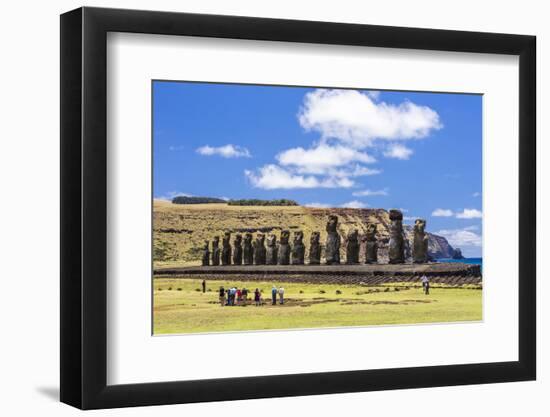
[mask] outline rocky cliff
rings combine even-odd
[[[379,262],[387,262],[387,247],[389,240],[389,215],[387,210],[379,209],[311,208],[299,206],[279,207],[245,206],[232,206],[225,204],[173,204],[167,201],[155,200],[153,218],[153,255],[155,264],[192,264],[200,261],[200,249],[206,240],[210,240],[216,235],[221,235],[227,230],[236,233],[256,232],[273,233],[279,237],[280,231],[286,229],[291,231],[302,230],[304,234],[304,241],[308,248],[311,232],[316,231],[321,232],[321,242],[325,241],[327,235],[325,230],[328,214],[336,214],[339,219],[338,231],[342,238],[341,252],[344,260],[345,246],[344,240],[349,230],[357,229],[361,237],[365,233],[367,222],[377,223],[377,237],[379,244]],[[450,258],[454,250],[443,237],[429,233],[429,255],[433,258]],[[406,256],[410,257],[410,247],[412,247],[413,232],[411,226],[405,226],[406,248]],[[364,260],[364,249],[362,244],[360,262]],[[429,231],[429,222],[426,229]]]

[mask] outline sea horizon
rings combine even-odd
[[[483,258],[481,257],[472,257],[470,258],[457,259],[447,258],[439,258],[438,257],[437,262],[461,263],[471,264],[478,265],[482,265],[482,262]]]

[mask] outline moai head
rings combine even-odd
[[[422,219],[416,219],[415,222],[414,229],[415,233],[418,233],[423,234],[425,231],[426,224],[426,220]]]
[[[302,245],[303,243],[303,232],[301,231],[295,231],[294,233],[293,240],[293,244],[296,245]]]
[[[235,236],[235,240],[234,243],[236,246],[240,246],[242,241],[242,235],[240,234],[236,234]]]
[[[231,246],[230,245],[231,232],[227,231],[224,234],[222,242],[222,245],[225,247]]]
[[[214,236],[212,243],[212,248],[215,249],[213,248],[218,248],[219,246],[219,238],[220,240],[219,236]]]
[[[246,245],[250,245],[253,237],[251,233],[246,233],[244,237],[244,244]]]
[[[389,213],[390,220],[393,221],[397,220],[402,221],[403,219],[403,215],[401,211],[396,209],[391,209]]]
[[[286,230],[282,230],[284,231],[281,231],[280,242],[282,244],[288,244],[290,236],[290,232]]]
[[[354,242],[358,241],[358,231],[357,229],[353,229],[348,232],[347,239],[349,241]]]
[[[367,225],[366,236],[367,240],[375,240],[375,236],[377,231],[377,224],[375,223],[367,223]]]
[[[263,246],[265,241],[265,234],[261,233],[258,233],[256,236],[256,241],[258,245]]]
[[[338,217],[335,215],[329,215],[329,217],[327,225],[327,231],[330,232],[335,232],[337,231]]]
[[[310,237],[310,244],[314,245],[319,244],[320,240],[320,233],[318,232],[312,232],[311,236]]]
[[[275,247],[276,245],[276,235],[272,234],[269,234],[267,238],[267,246],[271,247]]]

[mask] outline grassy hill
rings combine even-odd
[[[224,231],[228,230],[234,234],[250,232],[274,233],[279,236],[281,230],[287,229],[291,231],[302,230],[304,234],[304,242],[308,248],[311,232],[316,231],[321,232],[321,243],[326,240],[325,226],[329,214],[336,214],[339,218],[339,232],[344,238],[350,229],[358,229],[361,236],[365,233],[367,222],[378,223],[379,258],[383,263],[387,258],[387,245],[389,238],[388,230],[390,222],[388,212],[382,209],[313,208],[298,206],[237,206],[224,204],[173,204],[169,201],[155,200],[153,218],[154,266],[177,265],[188,265],[200,263],[200,249],[205,240],[210,240],[216,235],[222,236]],[[441,237],[429,235],[429,251],[435,257],[451,257],[453,248]],[[408,240],[412,242],[412,229],[407,227],[406,233]],[[342,244],[342,257],[346,247]],[[363,258],[363,248],[361,248],[361,261]]]

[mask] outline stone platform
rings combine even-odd
[[[270,280],[298,282],[357,284],[361,283],[374,285],[386,282],[418,282],[422,275],[427,275],[432,283],[443,283],[451,285],[482,284],[481,266],[461,263],[428,263],[426,264],[403,264],[393,265],[387,264],[353,265],[263,265],[246,266],[242,265],[218,266],[194,266],[159,268],[154,270],[154,276],[181,278],[239,280],[255,280],[259,281]]]

